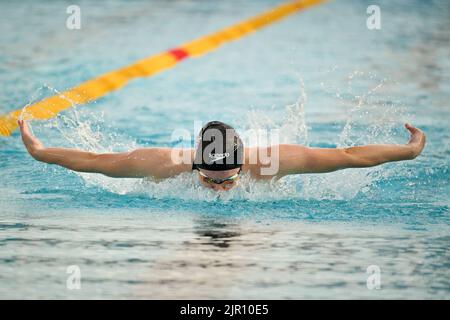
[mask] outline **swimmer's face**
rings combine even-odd
[[[231,189],[237,185],[239,180],[239,175],[241,168],[234,169],[221,171],[212,171],[203,169],[199,169],[199,178],[202,185],[215,191],[227,191]],[[228,178],[233,178],[230,180],[228,180],[221,183],[215,183],[213,180],[221,181]]]

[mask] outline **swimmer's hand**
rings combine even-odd
[[[419,129],[415,127],[408,123],[405,124],[406,129],[410,131],[411,135],[410,139],[407,145],[410,146],[411,150],[411,159],[415,158],[422,153],[423,148],[424,149],[426,141],[426,137],[422,130]]]
[[[38,160],[39,156],[39,152],[43,150],[45,148],[44,147],[40,140],[34,136],[33,136],[27,123],[25,120],[18,120],[18,125],[19,125],[22,138],[22,140],[27,150],[31,156],[37,160]]]

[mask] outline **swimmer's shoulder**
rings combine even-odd
[[[195,155],[195,149],[177,148],[162,148],[160,151],[163,158],[164,168],[168,171],[168,175],[171,176],[179,174],[184,172],[188,172],[192,171],[193,160]]]
[[[252,178],[259,180],[267,180],[271,179],[276,175],[272,174],[263,174],[263,169],[271,166],[273,161],[279,162],[279,145],[271,145],[273,146],[255,147],[246,147],[244,153],[245,158],[243,169],[244,173],[248,172]]]
[[[145,161],[142,165],[146,166],[149,172],[149,176],[158,179],[170,178],[184,172],[188,172],[192,170],[193,155],[194,151],[191,149],[187,149],[164,147],[153,147],[149,148],[144,148],[133,151],[135,157]]]

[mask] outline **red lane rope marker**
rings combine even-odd
[[[167,51],[171,54],[179,61],[184,59],[188,57],[189,57],[189,53],[185,50],[181,48],[174,48],[174,49]]]

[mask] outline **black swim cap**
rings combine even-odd
[[[244,155],[244,149],[242,141],[237,134],[234,128],[220,121],[210,121],[201,130],[198,136],[194,162],[192,168],[195,169],[202,169],[214,171],[220,171],[229,170],[242,167]]]

